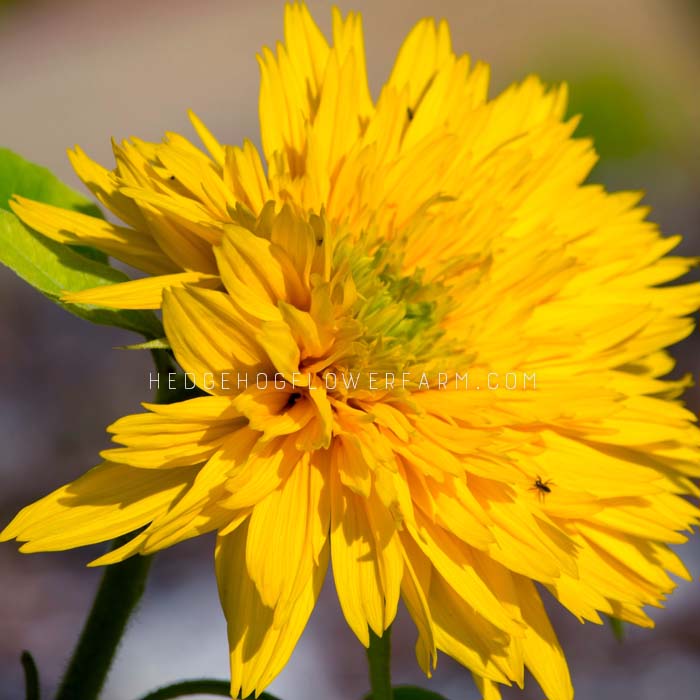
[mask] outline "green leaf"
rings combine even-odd
[[[610,626],[612,630],[613,634],[618,642],[622,643],[625,639],[625,633],[624,622],[620,619],[609,616],[607,616]]]
[[[444,695],[415,686],[403,686],[394,686],[392,689],[394,700],[447,700]],[[372,700],[372,695],[370,694],[365,696],[365,700]]]
[[[101,211],[95,204],[63,183],[47,169],[24,159],[7,148],[0,148],[0,209],[10,211],[9,200],[16,194],[44,203],[75,211],[103,219]],[[107,256],[102,252],[88,246],[70,246],[81,254],[99,262],[107,263]]]
[[[62,291],[76,291],[102,285],[128,281],[128,277],[121,272],[107,265],[107,255],[89,246],[69,246],[55,242],[28,229],[10,212],[9,201],[14,193],[48,204],[102,218],[98,207],[63,183],[45,168],[28,161],[8,149],[0,148],[0,262],[11,268],[24,280],[75,315],[99,324],[117,326],[138,332],[150,339],[163,336],[162,326],[154,313],[143,311],[119,311],[84,305],[67,304],[58,300]]]
[[[43,167],[30,162],[8,149],[0,147],[0,208],[10,211],[8,203],[13,194],[18,194],[48,204],[80,212],[88,215],[102,218],[99,208],[87,199],[63,183],[47,169]]]
[[[108,264],[108,258],[107,254],[93,247],[85,245],[70,245],[69,248],[90,259],[104,264]]]
[[[81,255],[70,247],[48,239],[24,226],[15,215],[0,209],[0,262],[10,268],[20,277],[50,299],[75,315],[95,323],[119,327],[138,332],[150,340],[164,336],[162,325],[153,312],[108,309],[87,305],[70,304],[60,301],[60,294],[65,291],[77,291],[103,285],[128,281],[128,277],[123,273],[109,266]]]
[[[592,67],[589,72],[580,74],[571,81],[571,96],[568,114],[582,114],[576,136],[593,137],[596,150],[602,158],[630,158],[656,147],[661,136],[652,121],[643,82],[635,81],[633,76],[607,64],[597,70]]]

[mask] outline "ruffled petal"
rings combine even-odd
[[[275,610],[265,605],[261,599],[256,585],[246,570],[246,545],[249,527],[246,522],[230,534],[218,539],[216,550],[216,568],[220,599],[227,619],[231,670],[231,697],[247,697],[254,692],[259,693],[274,679],[289,659],[314,607],[324,580],[328,561],[328,547],[323,548],[318,565],[314,565],[293,606],[288,617],[278,626],[274,625]]]

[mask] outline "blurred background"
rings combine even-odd
[[[157,142],[167,129],[193,136],[185,111],[192,107],[222,141],[237,144],[246,136],[259,142],[257,120],[258,69],[254,53],[282,37],[282,2],[278,0],[149,0],[0,1],[0,143],[45,166],[84,193],[69,166],[64,149],[78,143],[93,157],[111,168],[110,138],[139,137]],[[655,219],[666,233],[684,233],[683,253],[700,255],[700,3],[683,0],[589,0],[579,2],[499,0],[340,0],[340,9],[363,11],[371,86],[376,94],[408,29],[423,15],[447,18],[456,49],[492,64],[493,93],[534,71],[550,81],[568,80],[573,113],[585,114],[579,132],[594,137],[603,160],[591,177],[615,189],[644,189]],[[52,305],[4,268],[0,270],[0,526],[6,524],[18,508],[97,464],[97,452],[108,445],[103,427],[148,398],[149,354],[111,349],[135,340],[129,333],[89,325]],[[224,620],[218,605],[212,562],[213,539],[199,538],[158,555],[144,599],[126,634],[102,700],[130,700],[161,684],[188,677],[228,677]],[[626,641],[620,645],[609,630],[581,624],[552,605],[551,610],[570,663],[578,699],[695,700],[700,686],[700,588],[684,582],[671,599],[654,632],[629,630]],[[83,567],[100,550],[21,556],[12,543],[0,545],[0,700],[16,700],[22,692],[19,651],[29,648],[38,662],[47,698],[52,692],[79,632],[101,572]],[[269,690],[287,700],[360,698],[367,688],[364,653],[342,619],[332,586],[328,585],[291,662]],[[426,684],[413,659],[414,629],[404,614],[394,627],[394,682]],[[477,698],[468,673],[443,657],[429,686],[454,700]],[[680,372],[699,373],[700,351],[696,335],[676,348]],[[700,575],[700,539],[681,548],[694,576]],[[310,8],[325,31],[330,29],[330,3],[310,0]],[[532,679],[523,692],[505,693],[510,700],[542,697]],[[700,408],[697,388],[687,398],[694,411]]]

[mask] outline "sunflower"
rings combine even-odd
[[[684,542],[700,513],[687,497],[699,495],[700,433],[680,398],[689,381],[665,379],[674,366],[665,348],[691,333],[700,298],[700,284],[668,285],[696,261],[667,255],[680,239],[661,237],[634,193],[611,194],[584,182],[596,158],[589,142],[571,137],[577,120],[565,120],[565,88],[547,90],[534,76],[488,100],[488,67],[452,53],[447,24],[423,20],[410,32],[376,104],[368,92],[360,17],[333,13],[333,46],[329,45],[302,4],[286,7],[284,44],[262,54],[260,107],[263,159],[253,145],[223,147],[194,119],[210,157],[174,134],[159,146],[136,140],[115,148],[117,170],[106,172],[77,150],[72,162],[99,200],[132,228],[123,227],[17,198],[13,208],[26,223],[53,239],[94,244],[152,277],[73,295],[72,300],[132,308],[162,307],[165,331],[176,360],[207,395],[122,418],[108,428],[117,446],[102,453],[103,464],[21,511],[1,535],[21,541],[24,552],[67,549],[135,532],[128,543],[91,563],[98,566],[153,552],[211,530],[218,533],[215,557],[221,602],[228,621],[233,697],[262,691],[285,665],[310,616],[330,566],[344,617],[363,645],[390,628],[401,599],[417,625],[417,661],[429,676],[441,650],[470,669],[485,700],[500,698],[499,684],[522,684],[528,667],[550,700],[574,697],[566,662],[540,598],[545,589],[579,620],[600,623],[602,614],[642,626],[654,626],[644,607],[659,606],[687,570],[669,545]]]

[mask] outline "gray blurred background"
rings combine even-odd
[[[92,156],[111,168],[110,136],[159,140],[166,129],[193,136],[185,111],[192,107],[222,141],[238,144],[247,136],[258,142],[256,51],[282,37],[282,1],[108,0],[0,1],[0,143],[49,168],[83,192],[68,163],[64,149],[78,143]],[[567,78],[572,90],[572,111],[585,113],[580,132],[594,136],[604,159],[592,176],[613,188],[645,189],[655,219],[667,233],[684,233],[684,253],[700,255],[700,98],[700,6],[688,0],[589,0],[582,2],[500,0],[486,3],[473,0],[340,0],[341,9],[363,11],[371,83],[375,96],[408,29],[424,15],[448,18],[456,49],[492,63],[493,92],[533,71],[552,81]],[[129,333],[89,325],[59,310],[0,267],[0,526],[20,507],[96,465],[98,451],[107,445],[104,426],[148,398],[149,355],[111,349],[134,340]],[[129,700],[158,685],[186,677],[228,676],[224,620],[218,605],[212,562],[212,538],[199,538],[157,556],[146,595],[120,649],[102,700]],[[580,624],[553,605],[549,606],[569,658],[578,699],[694,700],[700,693],[700,592],[696,583],[683,583],[660,615],[656,631],[630,631],[624,644],[616,643],[609,629]],[[21,698],[20,650],[33,651],[49,698],[78,634],[101,572],[83,567],[101,548],[54,554],[19,555],[12,543],[0,546],[0,700]],[[287,700],[360,698],[367,688],[364,652],[344,624],[330,581],[292,660],[269,690]],[[425,684],[413,658],[414,629],[403,613],[394,630],[395,682]],[[468,673],[443,657],[429,686],[454,700],[477,698]],[[694,337],[678,346],[679,371],[698,373],[698,341]],[[694,576],[700,575],[700,541],[681,548]],[[311,0],[311,10],[325,31],[330,28],[330,3]],[[531,679],[523,692],[506,693],[506,697],[534,700],[542,696]],[[687,398],[696,411],[700,403],[696,389]]]

